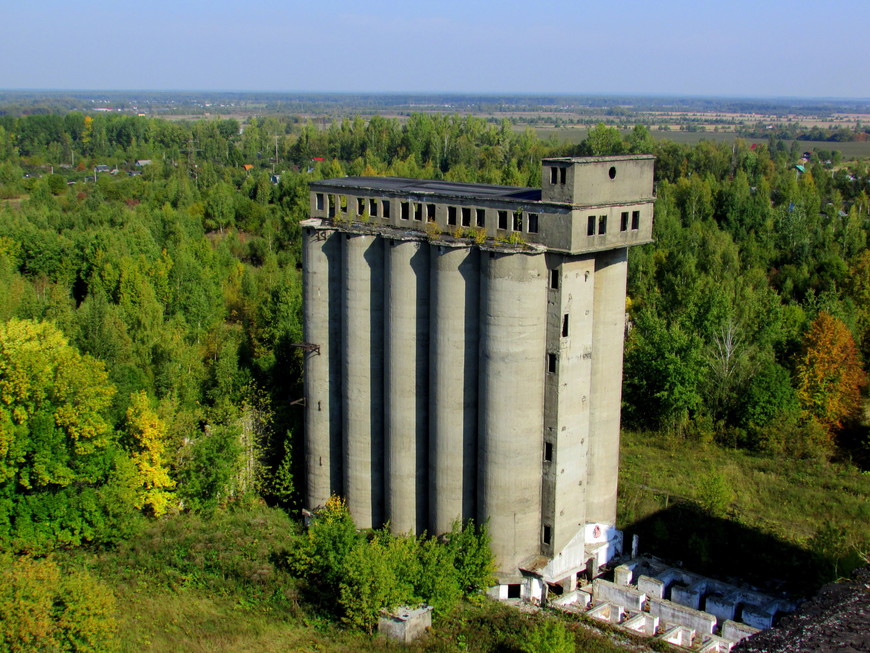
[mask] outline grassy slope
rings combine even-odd
[[[755,558],[768,556],[767,570],[784,577],[786,587],[810,592],[823,578],[825,561],[808,559],[809,550],[838,551],[842,560],[838,572],[848,571],[848,566],[859,562],[856,552],[870,550],[870,475],[850,466],[819,461],[784,459],[695,443],[670,441],[626,432],[621,447],[619,525],[630,533],[637,530],[646,534],[640,550],[680,558],[710,568],[720,567],[723,574],[742,575],[740,570]],[[753,544],[733,566],[713,555],[717,542],[695,541],[695,561],[690,546],[669,551],[666,531],[691,518],[694,532],[729,539],[723,548],[735,551],[745,542]],[[708,502],[711,493],[725,499],[717,519],[685,507]],[[818,541],[827,533],[827,544]]]

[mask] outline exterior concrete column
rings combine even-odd
[[[341,340],[339,300],[341,287],[341,260],[340,237],[333,229],[304,228],[303,233],[303,288],[304,340],[317,346],[318,350],[304,352],[305,436],[304,440],[307,476],[306,507],[312,509],[324,505],[330,494],[342,492],[341,453]]]
[[[623,248],[596,254],[593,319],[592,369],[590,413],[590,434],[588,454],[587,509],[586,522],[615,524],[616,512],[619,451],[621,397],[625,320],[625,305],[627,270],[627,249]]]
[[[528,254],[483,252],[481,264],[479,459],[479,516],[481,521],[489,520],[489,531],[497,569],[513,574],[522,560],[541,551],[541,462],[544,398],[544,373],[546,362],[546,335],[547,271],[543,254]]]
[[[429,286],[429,247],[427,243],[394,240],[385,242],[386,315],[385,326],[386,369],[385,373],[386,517],[395,533],[421,533],[427,529],[428,495],[428,430]]]
[[[478,400],[478,353],[480,253],[476,248],[430,245],[431,327],[430,352],[430,530],[436,534],[448,532],[454,521],[476,517]]]
[[[384,521],[384,471],[383,422],[384,356],[383,295],[384,283],[383,238],[367,235],[343,234],[342,337],[343,404],[342,423],[344,439],[344,490],[351,515],[359,528],[380,527]]]

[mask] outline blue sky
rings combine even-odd
[[[216,90],[714,95],[743,96],[870,97],[870,49],[867,45],[870,5],[869,0],[834,0],[824,2],[766,0],[720,2],[677,0],[588,2],[439,0],[371,1],[217,0],[64,1],[54,0],[0,0],[0,89]]]

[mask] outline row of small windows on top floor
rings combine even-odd
[[[497,229],[502,230],[524,231],[531,233],[539,233],[539,214],[520,211],[496,210]],[[486,209],[480,208],[447,206],[447,226],[486,227]],[[401,201],[399,219],[423,222],[431,222],[436,222],[436,204]],[[369,217],[382,217],[388,220],[391,216],[391,200],[382,200],[357,198],[357,215],[363,215],[368,208]],[[316,210],[324,211],[326,202],[323,193],[316,193]],[[329,217],[335,216],[335,199],[329,194]],[[339,196],[338,204],[343,212],[347,210],[345,196]],[[382,210],[383,216],[379,215],[379,204]]]
[[[597,215],[589,215],[587,221],[587,236],[601,235],[606,234],[607,228],[607,215],[595,216]],[[632,231],[639,230],[640,222],[640,211],[632,211],[629,219],[629,211],[621,212],[620,221],[620,231],[624,232],[629,230],[629,226]]]

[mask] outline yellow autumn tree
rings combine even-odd
[[[166,425],[151,408],[147,395],[144,391],[131,394],[131,402],[126,414],[127,432],[129,439],[129,455],[137,471],[138,481],[136,507],[156,516],[166,513],[173,501],[173,490],[175,483],[170,477],[163,461],[166,437]]]
[[[862,404],[861,391],[867,384],[867,377],[862,368],[861,358],[851,333],[842,321],[823,310],[812,323],[804,339],[804,352],[797,366],[798,387],[797,394],[804,409],[811,415],[831,434],[840,429],[849,421],[859,416]]]

